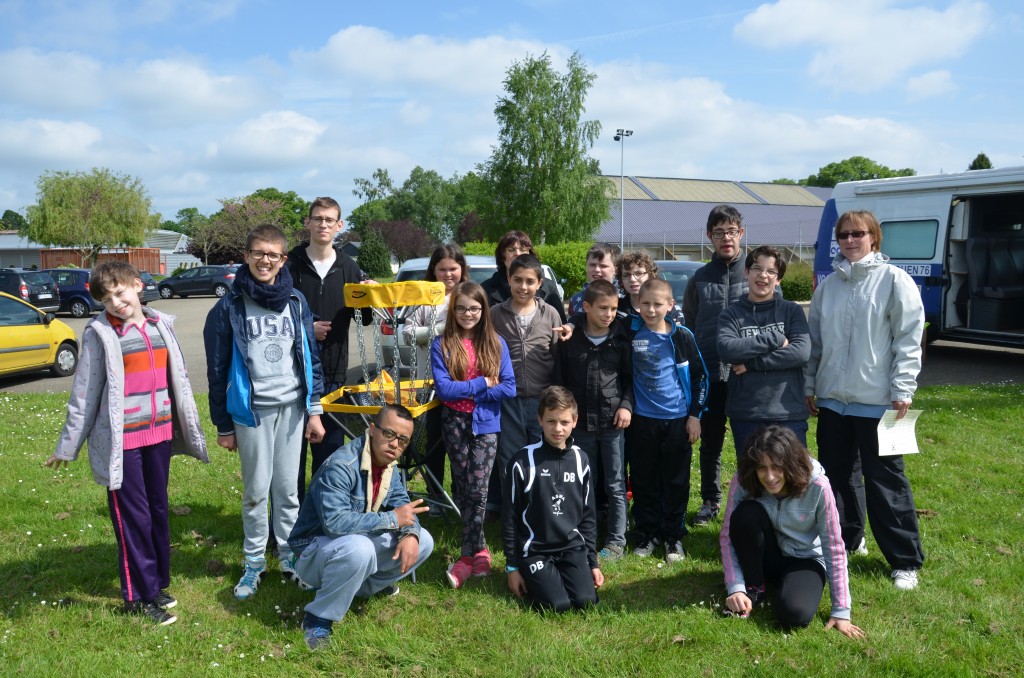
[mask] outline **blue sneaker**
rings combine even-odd
[[[256,591],[266,571],[266,560],[262,557],[256,557],[246,556],[244,563],[244,569],[243,574],[238,583],[234,588],[234,596],[240,600],[245,600],[251,597]]]
[[[309,649],[314,650],[321,646],[325,645],[329,642],[332,631],[333,621],[321,618],[306,611],[302,626],[304,633],[304,639]]]

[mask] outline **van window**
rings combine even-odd
[[[893,259],[911,259],[932,260],[935,255],[938,229],[939,225],[937,220],[922,220],[918,221],[888,221],[881,224],[882,234],[882,252]]]

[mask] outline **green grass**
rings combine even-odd
[[[1016,385],[923,388],[914,404],[927,410],[918,427],[923,454],[906,459],[919,510],[927,559],[918,592],[901,594],[891,586],[888,569],[869,535],[870,556],[852,559],[853,619],[869,636],[857,642],[823,630],[829,597],[809,629],[783,634],[762,611],[746,621],[721,618],[723,588],[717,543],[717,524],[696,530],[686,539],[688,561],[674,568],[630,556],[606,567],[600,607],[585,614],[537,615],[507,596],[502,574],[470,582],[464,590],[452,591],[444,581],[444,568],[458,553],[458,527],[434,520],[425,523],[438,540],[436,553],[394,599],[371,599],[336,625],[332,645],[316,653],[307,652],[297,628],[308,595],[270,575],[251,602],[237,602],[230,591],[240,573],[240,479],[237,455],[213,448],[209,466],[176,456],[171,475],[173,593],[179,598],[178,623],[164,629],[114,614],[120,602],[114,546],[103,489],[93,482],[85,456],[60,473],[43,467],[63,422],[64,396],[0,394],[0,461],[5,472],[0,488],[0,664],[5,675],[370,675],[768,675],[1020,675],[1024,646],[1022,451],[1020,424],[1024,419],[1024,387]],[[497,534],[489,528],[488,543],[498,546]]]

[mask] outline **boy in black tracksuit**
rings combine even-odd
[[[541,394],[538,415],[543,431],[543,441],[528,445],[513,455],[503,479],[503,540],[509,589],[518,597],[527,597],[536,608],[561,612],[594,604],[598,601],[596,590],[605,581],[598,565],[596,549],[596,514],[587,454],[572,444],[571,432],[577,421],[576,405],[571,393],[562,386],[550,386]]]

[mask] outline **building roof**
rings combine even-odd
[[[606,182],[606,192],[610,199],[619,200],[620,179],[625,199],[664,201],[707,202],[717,204],[743,204],[798,205],[822,207],[831,193],[831,189],[788,184],[777,184],[765,182],[756,182],[628,176],[623,179],[616,175],[603,175]]]

